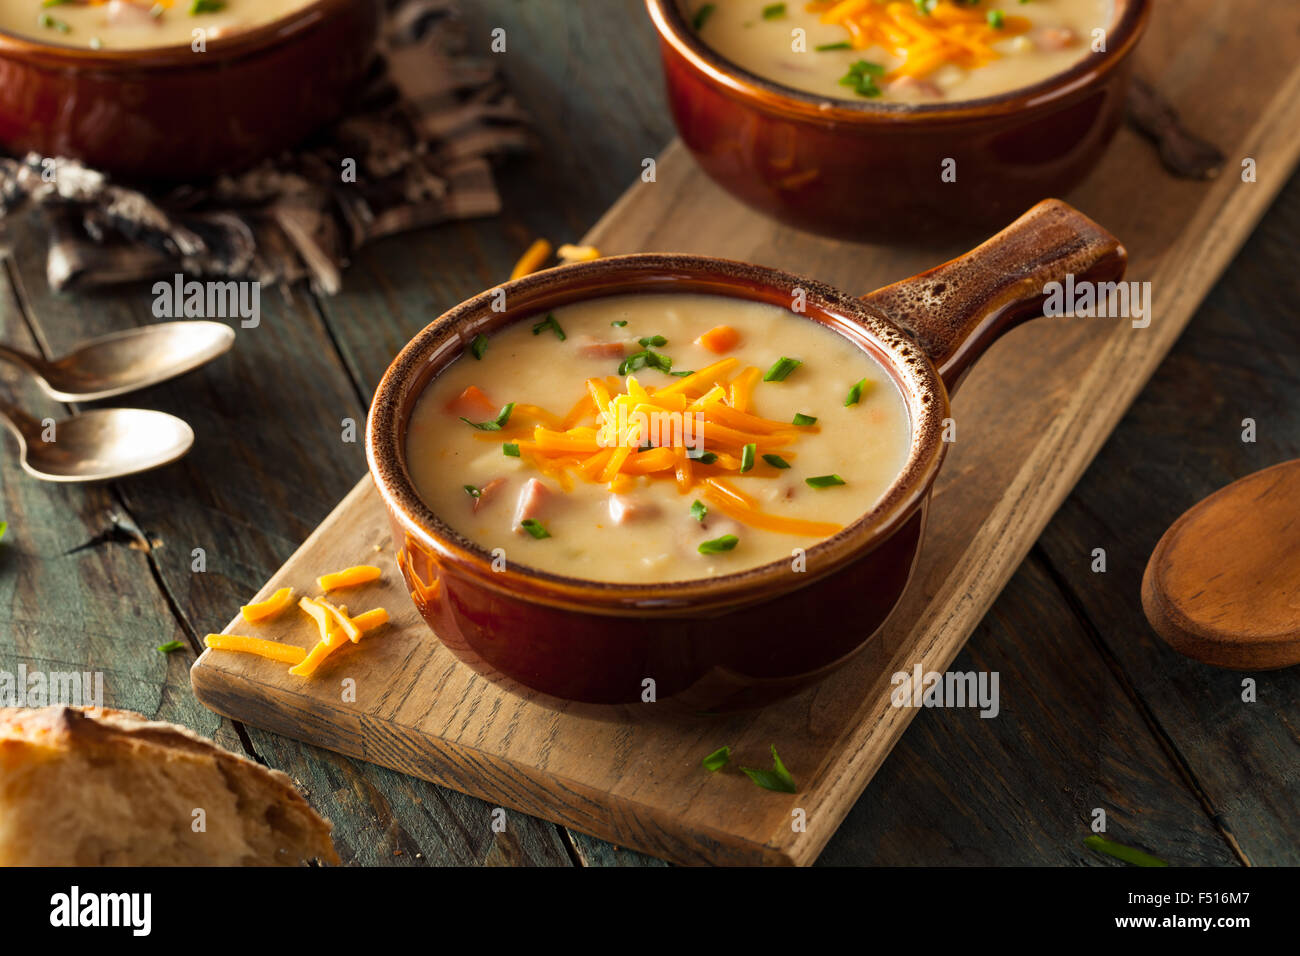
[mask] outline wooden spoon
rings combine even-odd
[[[1142,580],[1143,609],[1154,630],[1177,651],[1211,665],[1242,670],[1276,669],[1300,663],[1300,459],[1261,470],[1220,489],[1183,514],[1166,532],[1153,551]]]

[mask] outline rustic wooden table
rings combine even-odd
[[[475,36],[504,25],[510,44],[501,66],[536,122],[542,148],[502,172],[506,214],[394,239],[369,249],[353,264],[340,296],[263,295],[261,326],[241,331],[233,353],[199,372],[133,397],[130,404],[167,410],[191,421],[198,441],[186,460],[161,472],[106,486],[62,487],[35,482],[19,470],[10,440],[0,461],[6,536],[0,548],[0,669],[102,670],[109,704],[185,724],[292,776],[334,825],[340,856],[354,864],[652,865],[658,862],[539,820],[512,814],[506,832],[493,834],[489,804],[221,718],[194,701],[187,676],[203,634],[221,627],[365,472],[362,444],[343,440],[345,418],[362,425],[371,389],[406,338],[448,307],[500,280],[534,235],[567,241],[581,235],[673,135],[661,95],[654,41],[639,0],[541,5],[485,0],[465,5]],[[1196,500],[1245,473],[1300,455],[1300,330],[1293,313],[1300,294],[1295,238],[1300,229],[1300,182],[1288,185],[953,666],[1000,672],[1005,720],[983,720],[967,709],[921,713],[820,858],[824,864],[1108,864],[1080,846],[1096,807],[1107,809],[1111,835],[1181,864],[1300,864],[1296,715],[1300,671],[1246,675],[1213,670],[1171,653],[1147,627],[1138,601],[1141,569],[1163,529]],[[56,354],[80,338],[153,321],[146,287],[97,296],[54,296],[46,286],[38,236],[20,228],[0,279],[0,340]],[[62,413],[7,368],[3,388],[42,416]],[[1090,570],[1096,547],[1108,552],[1105,574]],[[1244,418],[1257,421],[1257,441],[1240,440]],[[1257,681],[1256,702],[1243,702],[1243,677]],[[186,649],[164,656],[156,647],[176,639]],[[195,548],[204,549],[206,570],[192,570]]]

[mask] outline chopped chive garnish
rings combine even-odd
[[[514,407],[515,403],[509,403],[502,408],[494,420],[477,423],[471,421],[467,418],[462,416],[460,420],[472,426],[473,428],[484,431],[500,431],[508,421]]]
[[[481,360],[488,347],[489,341],[487,337],[480,333],[472,341],[469,350],[476,360]]]
[[[761,770],[742,767],[742,771],[756,784],[762,788],[774,791],[789,793],[797,793],[797,785],[779,757],[774,745],[772,745],[773,766],[772,770]]]
[[[719,770],[726,766],[730,759],[731,748],[728,746],[723,746],[703,759],[702,764],[705,769],[714,772]]]
[[[175,640],[158,646],[157,649],[160,653],[168,654],[186,647],[183,641]]]
[[[782,2],[765,5],[762,10],[762,17],[767,20],[776,19],[782,17],[786,14],[786,3]]]
[[[711,16],[715,12],[716,6],[712,3],[706,3],[695,13],[692,22],[692,26],[696,31],[700,31]]]
[[[712,464],[716,462],[718,458],[716,453],[705,451],[698,452],[693,449],[688,449],[687,454],[688,458],[698,461],[702,464]]]
[[[798,367],[803,363],[799,360],[781,356],[769,369],[764,375],[762,381],[767,382],[782,382]]]
[[[780,469],[787,469],[791,467],[789,463],[780,456],[775,454],[764,454],[762,457],[765,462],[773,467]]]
[[[688,376],[694,374],[694,370],[682,370],[669,373],[674,377],[683,377]]]
[[[814,416],[810,416],[802,413],[796,413],[791,423],[797,426],[810,426],[816,423],[818,419]]]
[[[654,368],[671,375],[672,358],[648,349],[627,356],[619,365],[617,372],[620,376],[626,375],[645,367]]]
[[[68,3],[74,2],[74,0],[42,0],[41,6],[46,8],[61,5]]]
[[[2,539],[7,531],[8,524],[7,521],[0,521],[0,539]]]
[[[204,13],[213,13],[221,11],[226,5],[224,0],[193,0],[190,10],[191,15],[196,15]]]
[[[653,335],[655,336],[643,337],[638,340],[639,344],[646,348],[651,347],[661,347],[667,344],[667,339],[660,335]]]
[[[855,383],[850,389],[843,403],[845,407],[850,407],[859,403],[865,389],[869,384],[868,380],[864,378]]]
[[[519,458],[520,456],[520,450],[517,443],[502,443],[503,456]]]
[[[884,74],[884,67],[878,64],[863,60],[858,60],[850,66],[848,73],[838,81],[842,85],[852,87],[858,95],[866,97],[877,97],[883,94],[873,78]]]
[[[695,499],[690,508],[690,515],[698,521],[702,523],[707,514],[707,507],[700,501]]]
[[[1165,867],[1169,865],[1166,861],[1137,849],[1116,842],[1097,835],[1090,835],[1083,841],[1086,847],[1138,866],[1153,867]]]
[[[817,488],[824,488],[845,485],[846,483],[841,477],[835,474],[826,475],[806,478],[805,481],[810,487]]]
[[[47,28],[52,29],[65,34],[70,32],[71,28],[67,23],[48,14],[41,14],[38,20],[38,25]]]
[[[481,489],[470,484],[467,484],[463,486],[464,491],[471,497],[476,499],[481,497],[482,493]]]
[[[521,520],[521,527],[530,535],[535,539],[543,539],[551,537],[549,531],[539,522],[535,519],[530,519]]]
[[[734,535],[727,534],[720,537],[703,542],[698,547],[698,552],[702,554],[717,554],[733,550],[738,543],[738,538]]]
[[[929,16],[937,0],[913,0],[913,4],[918,14]]]
[[[562,328],[552,313],[548,313],[546,317],[532,326],[532,333],[537,336],[548,329],[552,329],[560,341],[565,341],[567,337]]]
[[[753,467],[755,461],[756,447],[756,443],[749,443],[743,446],[740,467],[740,472],[743,473],[750,471]]]
[[[1004,25],[1004,14],[1002,10],[989,10],[987,14],[987,21],[990,26],[996,29],[1002,29]]]
[[[629,323],[625,320],[616,320],[611,322],[611,326],[620,328],[625,326]]]
[[[838,50],[845,50],[852,49],[852,44],[844,40],[839,42],[823,44],[815,46],[815,51],[820,52],[824,52]]]

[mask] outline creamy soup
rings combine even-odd
[[[928,0],[920,4],[898,0],[832,0],[767,3],[762,0],[682,0],[681,9],[701,39],[726,59],[759,76],[799,90],[836,99],[923,102],[974,99],[1026,87],[1065,70],[1090,52],[1094,31],[1111,25],[1114,0]]]
[[[876,504],[904,466],[910,446],[910,421],[904,398],[881,364],[834,332],[772,305],[708,295],[657,294],[613,297],[569,305],[478,340],[432,382],[413,412],[406,439],[407,462],[419,494],[449,525],[487,550],[502,548],[507,561],[585,580],[651,582],[710,577],[791,557],[857,519]]]
[[[309,5],[311,0],[117,0],[0,0],[0,30],[51,43],[102,49],[130,49],[151,48],[193,43],[195,29],[203,29],[205,40],[213,40],[268,23]]]

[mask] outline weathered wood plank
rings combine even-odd
[[[418,236],[368,271],[354,271],[344,296],[324,304],[326,317],[368,392],[392,353],[413,332],[445,307],[501,277],[531,234],[560,235],[543,215],[561,195],[569,203],[581,203],[583,197],[570,198],[572,176],[594,171],[596,177],[582,195],[598,194],[603,187],[600,169],[588,170],[582,165],[592,149],[607,148],[606,123],[566,122],[575,99],[584,110],[587,97],[566,97],[549,74],[566,72],[579,82],[593,66],[604,75],[601,59],[609,50],[590,45],[580,63],[567,63],[554,33],[583,29],[581,21],[566,20],[535,45],[530,37],[528,52],[545,51],[545,65],[536,68],[527,58],[504,57],[505,71],[516,70],[514,86],[530,109],[546,119],[542,135],[554,137],[562,129],[563,142],[558,150],[546,150],[547,167],[526,169],[528,182],[536,182],[548,169],[564,170],[565,176],[545,178],[548,188],[531,191],[522,209],[509,201],[503,229],[514,241],[505,254],[491,238],[471,245],[462,226],[455,235],[431,233]],[[1206,52],[1200,40],[1168,31],[1146,51],[1147,71],[1173,95],[1183,93],[1191,105],[1183,114],[1199,128],[1226,135],[1224,118],[1199,107],[1211,98],[1186,94],[1187,88],[1211,81],[1202,71],[1180,67]],[[1114,185],[1108,208],[1122,209],[1136,201],[1145,181],[1161,174],[1152,154],[1142,158],[1135,176],[1128,153],[1124,162],[1097,175]],[[619,76],[630,75],[640,92],[649,89],[659,96],[653,49],[626,42],[618,46]],[[1135,275],[1150,267],[1152,254],[1174,240],[1183,225],[1173,216],[1166,221],[1144,222],[1148,242],[1132,248]],[[818,260],[792,265],[786,257],[788,243],[778,240],[753,248],[750,258],[820,273]],[[498,12],[498,4],[482,4],[470,16],[485,26],[502,22],[516,39],[521,31],[511,17],[522,16],[509,8]],[[1045,328],[1033,341],[1020,343],[1029,353],[1052,347],[1064,355],[1076,347]],[[1195,204],[1205,188],[1199,183],[1172,184],[1171,209]],[[427,279],[428,262],[450,265],[449,275],[424,284],[407,281],[415,273]],[[383,303],[382,337],[373,334],[373,322],[361,324],[377,298]],[[719,215],[719,210],[697,208],[701,235],[711,234],[704,224]],[[637,112],[641,102],[634,100],[613,115],[619,118]],[[621,166],[640,161],[635,148],[618,159]],[[648,188],[678,189],[682,185],[669,180]],[[649,113],[641,123],[653,130],[657,118]],[[863,251],[863,259],[879,258],[880,250]],[[413,273],[410,256],[425,264]],[[507,194],[516,177],[506,172]],[[529,217],[524,227],[513,221],[518,216]],[[1106,209],[1088,209],[1106,220]],[[601,90],[618,87],[616,83],[602,83]],[[473,280],[447,285],[469,275]],[[849,276],[825,276],[843,282]],[[691,232],[689,225],[673,232]]]
[[[1181,767],[1145,726],[1142,713],[1092,642],[1090,631],[1076,618],[1040,561],[1032,556],[1020,567],[949,670],[960,672],[986,671],[999,674],[1000,712],[995,718],[983,719],[975,709],[927,710],[919,715],[821,856],[818,865],[1103,865],[1109,861],[1082,847],[1098,807],[1106,812],[1106,836],[1150,851],[1176,865],[1230,865],[1238,862],[1225,838],[1181,778]]]
[[[326,316],[366,394],[391,355],[412,333],[445,307],[500,279],[517,253],[533,234],[545,234],[560,238],[575,237],[606,203],[639,169],[625,170],[621,168],[627,157],[616,157],[612,163],[605,157],[598,164],[570,154],[581,151],[566,148],[555,154],[548,152],[517,175],[514,170],[507,171],[507,195],[509,207],[503,223],[462,224],[384,243],[363,255],[348,277],[348,295],[324,305]],[[544,66],[517,75],[517,79],[538,84],[539,94],[534,95],[531,87],[515,82],[516,87],[535,114],[546,118],[545,133],[554,146],[556,136],[571,137],[570,142],[577,143],[596,136],[595,153],[585,153],[588,157],[597,155],[601,149],[617,150],[632,137],[638,136],[637,126],[643,119],[627,120],[641,115],[642,102],[636,97],[658,97],[658,80],[651,67],[649,71],[642,68],[649,60],[641,55],[651,44],[607,35],[604,47],[581,43],[583,23],[590,18],[590,4],[566,6],[566,12],[557,22],[548,10],[546,22],[541,22],[535,5],[493,3],[472,6],[470,12],[471,20],[485,26],[498,20],[507,25],[511,36],[511,54],[506,65],[508,73],[517,61],[525,64],[533,49],[545,51]],[[846,839],[855,836],[864,805],[870,805],[874,793],[884,797],[884,789],[887,784],[894,803],[888,810],[868,810],[868,823],[877,820],[885,823],[891,819],[889,812],[897,813],[896,821],[905,820],[904,812],[910,807],[909,794],[917,806],[933,806],[933,796],[926,801],[926,789],[934,787],[931,780],[903,772],[890,773],[900,760],[917,761],[925,767],[925,755],[908,756],[909,742],[938,716],[945,717],[945,735],[935,745],[947,753],[954,747],[972,747],[980,754],[990,744],[979,741],[977,732],[983,730],[979,721],[972,730],[946,727],[946,715],[927,714],[919,718],[912,734],[907,735],[892,761],[886,765],[875,786],[864,799],[836,839]],[[357,843],[381,834],[383,851],[376,851],[373,857],[377,861],[408,862],[415,858],[411,849],[422,841],[439,839],[455,830],[446,826],[443,810],[422,821],[423,811],[397,801],[390,810],[419,835],[419,840],[409,841],[401,834],[394,836],[378,824],[379,816],[369,818],[370,824],[357,831]],[[582,81],[573,71],[583,71],[585,62],[599,63],[598,57],[606,56],[609,50],[614,50],[620,61],[615,71],[594,78],[601,86],[596,95],[606,97],[608,110],[586,111],[586,99],[573,96],[567,88]],[[282,528],[264,530],[269,551],[279,549],[281,558],[288,553],[312,525],[311,508],[319,504],[322,515],[332,500],[322,502],[313,489],[307,488],[311,507],[304,508],[300,517],[289,516]],[[854,862],[907,862],[907,848],[902,840],[876,842],[871,856],[865,849],[849,854]],[[308,759],[325,763],[318,777],[343,789],[357,786],[357,778],[349,772],[338,773],[342,783],[335,780],[330,764],[336,762],[346,768],[351,762],[305,747]],[[574,834],[574,844],[580,857],[586,862],[604,862],[611,858],[623,858],[627,851],[616,853],[608,845]],[[1170,59],[1171,66],[1162,82],[1185,84],[1197,78],[1197,71],[1178,67],[1194,62],[1194,57],[1184,55]],[[947,838],[958,850],[963,846],[960,823],[950,828],[942,828],[940,837],[930,840],[929,844],[938,846],[936,859],[945,859],[943,841]],[[1245,374],[1245,370],[1260,368],[1257,358],[1252,365],[1246,354],[1238,354],[1227,369],[1216,369],[1214,373]],[[406,779],[380,771],[374,779],[386,788],[401,789]],[[1005,616],[1010,627],[1021,621],[1019,610],[1004,609],[999,601],[991,617]],[[1161,446],[1163,433],[1147,434],[1145,443],[1134,443],[1139,451]],[[1011,845],[1009,837],[1000,831],[986,837],[994,845]],[[226,481],[235,477],[218,460],[213,474]],[[1270,820],[1267,813],[1258,819],[1260,838],[1265,839]],[[986,630],[990,626],[987,621],[972,645],[977,651],[987,639]],[[629,0],[627,16],[642,17],[639,4]],[[530,50],[529,30],[535,30],[543,39]],[[217,517],[228,532],[237,534],[239,529],[225,518]],[[172,507],[177,511],[186,507],[181,494],[175,494]],[[192,526],[202,531],[205,522],[179,520],[188,529]],[[1139,837],[1150,831],[1143,829],[1133,831],[1132,842],[1143,842]],[[1214,117],[1202,117],[1185,109],[1184,113],[1195,122]],[[836,842],[827,849],[827,858],[835,860]],[[221,609],[226,616],[233,608],[228,597]],[[1021,638],[1028,647],[1036,635],[1031,632]],[[871,842],[870,829],[863,829],[864,846]],[[541,181],[547,184],[545,189],[530,189],[530,184]],[[631,83],[635,89],[619,93],[623,82]],[[364,798],[378,806],[378,794],[369,794]],[[257,562],[250,562],[243,570],[253,574]],[[402,858],[390,859],[394,849],[403,850]],[[985,853],[995,853],[989,845],[977,844]],[[1040,607],[1056,607],[1043,596]],[[570,57],[571,50],[582,50],[583,57]],[[1026,587],[1017,577],[1011,589]],[[627,80],[619,71],[626,58]],[[1201,385],[1208,385],[1208,375],[1204,377],[1195,379]],[[352,295],[359,290],[366,292],[368,297],[358,298]],[[168,664],[173,671],[183,662],[175,660]],[[651,115],[657,107],[653,106],[643,114],[654,121]],[[972,785],[978,785],[982,779],[977,775],[971,778]],[[1183,453],[1197,445],[1184,442]],[[1035,827],[1050,817],[1045,815],[1035,821]],[[474,852],[466,851],[462,859],[474,858]],[[638,149],[629,149],[626,154],[635,158]],[[428,788],[444,798],[448,792]],[[583,13],[571,13],[570,8],[585,8]],[[1127,464],[1127,459],[1120,457],[1113,464]],[[644,154],[650,155],[655,151],[651,144]],[[932,821],[922,820],[919,826],[932,825]],[[1112,829],[1112,835],[1123,839],[1119,831]],[[162,528],[161,524],[145,522],[148,526]],[[106,580],[118,583],[114,576],[106,575]],[[238,589],[231,582],[228,589],[233,593]],[[464,843],[470,846],[474,841],[465,836]],[[188,700],[188,692],[182,689],[181,697]],[[1043,688],[1040,693],[1047,698],[1049,689]],[[4,546],[0,546],[0,561],[5,553]],[[1268,288],[1267,282],[1261,282],[1257,288]],[[319,480],[314,476],[307,475],[308,482]],[[1085,515],[1089,522],[1095,522],[1095,516]],[[151,637],[148,645],[151,654],[154,642]],[[249,479],[247,487],[254,488],[256,483]],[[1004,679],[1009,681],[1008,670],[1003,670]],[[534,101],[540,98],[542,113]],[[168,687],[175,687],[169,674]],[[949,832],[957,832],[957,837],[947,837]],[[662,123],[665,117],[659,112],[658,121]],[[516,201],[516,197],[527,199],[527,203]],[[646,141],[658,142],[647,134]],[[565,112],[576,108],[582,113]],[[649,36],[643,29],[638,36]],[[1164,848],[1152,846],[1158,853]],[[1022,576],[1032,572],[1022,569]],[[1173,478],[1172,471],[1163,477]],[[311,470],[303,466],[303,474]],[[126,550],[121,544],[113,546]],[[471,807],[478,802],[468,801]]]
[[[9,524],[0,548],[0,669],[15,675],[20,662],[31,671],[87,672],[102,675],[105,705],[133,710],[154,718],[182,723],[238,751],[241,745],[230,724],[198,705],[189,689],[188,670],[194,655],[183,651],[164,656],[156,647],[185,637],[154,580],[150,566],[149,543],[134,524],[115,489],[107,485],[55,485],[36,481],[20,470],[14,438],[6,430],[0,468],[1,519]],[[63,419],[70,411],[49,399],[23,374],[6,364],[0,367],[0,390],[36,418]],[[0,261],[0,340],[27,351],[36,348],[4,264]],[[167,483],[166,472],[141,477],[138,481]]]
[[[263,295],[261,322],[256,328],[238,328],[235,349],[220,360],[178,380],[130,397],[130,402],[183,416],[196,430],[196,445],[188,457],[163,472],[123,482],[102,492],[48,491],[27,479],[24,489],[32,496],[88,493],[118,496],[122,510],[155,544],[134,568],[130,587],[111,575],[89,589],[86,609],[64,604],[57,586],[41,587],[41,599],[57,613],[84,613],[86,627],[101,631],[110,646],[131,637],[133,625],[98,602],[119,602],[118,591],[153,590],[138,602],[153,626],[175,631],[177,624],[153,575],[175,606],[191,639],[221,626],[365,469],[360,442],[344,440],[343,419],[350,418],[362,433],[365,413],[311,304],[299,296]],[[300,782],[318,810],[335,822],[339,855],[357,863],[482,862],[492,858],[565,865],[571,862],[553,825],[519,818],[504,835],[491,832],[488,806],[367,764],[357,764],[252,728],[248,733],[256,756]],[[48,293],[36,233],[27,230],[16,237],[14,265],[19,294],[47,351],[60,352],[83,337],[152,321],[152,292],[142,287],[109,296],[65,297]],[[166,663],[182,675],[193,654]],[[196,572],[194,549],[202,549],[204,569]],[[46,523],[59,523],[58,511],[51,506]],[[200,708],[202,730],[215,724]]]
[[[1141,609],[1139,583],[1149,555],[1168,525],[1195,502],[1239,477],[1300,454],[1300,408],[1294,397],[1300,376],[1300,329],[1295,322],[1294,304],[1300,297],[1294,239],[1300,227],[1300,177],[1295,177],[1199,312],[1197,317],[1041,539],[1041,548],[1078,600],[1100,643],[1122,669],[1160,732],[1178,750],[1192,780],[1251,863],[1294,866],[1300,859],[1300,825],[1294,810],[1300,798],[1300,740],[1293,720],[1300,703],[1300,669],[1245,674],[1215,669],[1176,654],[1149,628]],[[1258,682],[1258,703],[1242,702],[1242,680],[1248,677]],[[1091,571],[1093,548],[1106,549],[1106,573]],[[1243,419],[1257,422],[1257,441],[1242,442]]]

